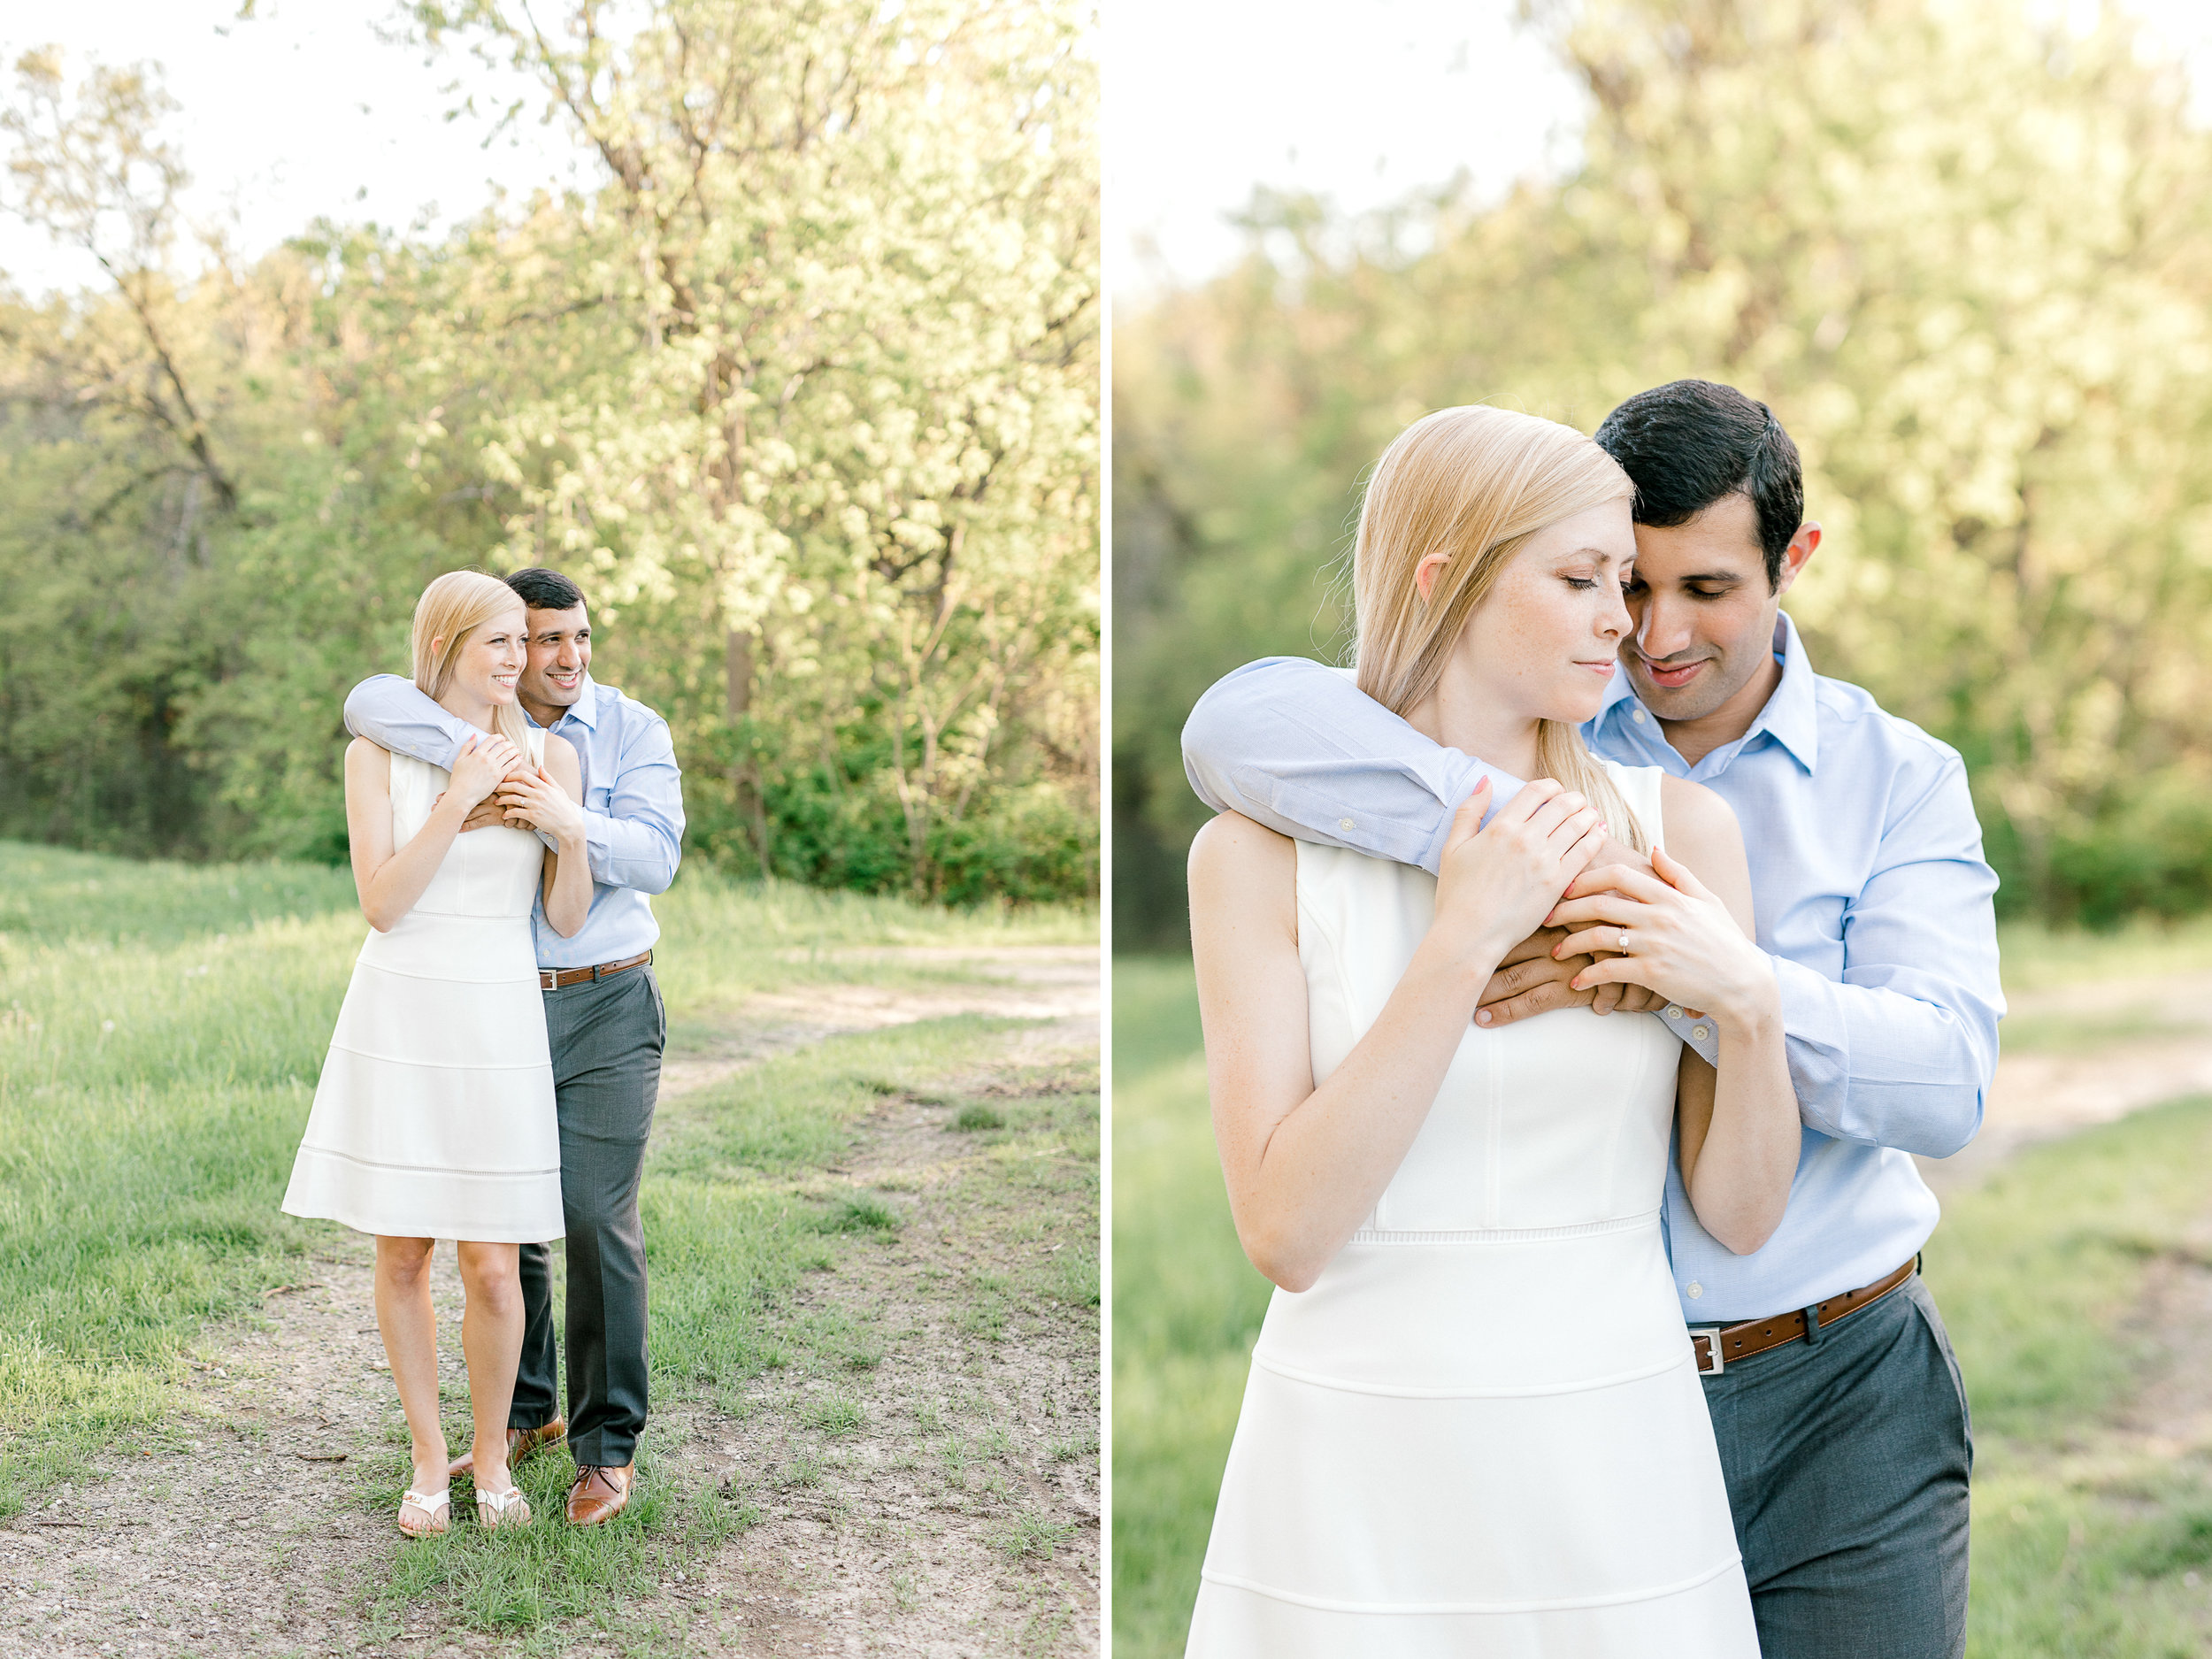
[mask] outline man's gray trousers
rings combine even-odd
[[[630,1464],[648,1409],[648,1273],[637,1201],[666,1034],[664,1008],[649,965],[544,993],[559,1129],[565,1238],[569,1444],[578,1464]],[[519,1254],[526,1327],[510,1419],[515,1427],[537,1427],[557,1414],[557,1373],[547,1245],[526,1244]]]

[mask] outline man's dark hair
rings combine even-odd
[[[505,579],[507,585],[522,599],[528,610],[566,611],[585,603],[584,595],[573,582],[556,571],[540,566],[518,571]]]
[[[1754,504],[1770,588],[1778,587],[1786,548],[1802,522],[1803,491],[1799,452],[1769,408],[1727,386],[1698,380],[1681,380],[1633,396],[1613,411],[1595,433],[1595,440],[1621,465],[1635,486],[1634,521],[1663,528],[1679,526],[1727,495],[1744,494]]]

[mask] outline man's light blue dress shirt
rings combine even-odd
[[[1712,788],[1731,804],[1744,832],[1760,942],[1774,963],[1803,1131],[1800,1161],[1785,1219],[1761,1251],[1738,1257],[1699,1226],[1671,1159],[1664,1217],[1683,1310],[1693,1325],[1723,1324],[1792,1310],[1878,1279],[1921,1249],[1939,1213],[1909,1154],[1944,1157],[1962,1148],[1978,1129],[1997,1055],[1996,1025],[2002,1016],[1993,902],[1997,879],[1985,860],[1962,764],[1956,751],[1880,709],[1863,689],[1814,673],[1786,612],[1774,639],[1784,678],[1745,736],[1687,765],[1617,671],[1604,706],[1583,733],[1593,751],[1625,765],[1654,765]],[[1187,773],[1202,799],[1288,833],[1436,871],[1455,808],[1486,774],[1501,805],[1521,782],[1432,741],[1360,692],[1343,672],[1302,658],[1277,658],[1246,665],[1208,690],[1183,732]]]
[[[679,867],[684,824],[679,770],[668,726],[657,712],[586,675],[578,701],[550,730],[576,747],[581,764],[588,856],[595,886],[588,920],[572,938],[564,939],[545,922],[541,897],[533,917],[538,963],[544,968],[579,968],[627,959],[651,949],[660,933],[648,895],[667,890]],[[384,673],[363,681],[348,697],[343,713],[348,729],[392,752],[404,754],[449,771],[459,747],[478,729],[452,715],[402,677]]]

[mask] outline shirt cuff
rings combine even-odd
[[[1693,1018],[1687,1010],[1677,1004],[1670,1004],[1659,1011],[1659,1017],[1682,1041],[1717,1070],[1719,1053],[1718,1022],[1708,1014]]]

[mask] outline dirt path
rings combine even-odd
[[[928,1294],[937,1280],[972,1278],[974,1202],[948,1148],[948,1104],[888,1099],[866,1125],[848,1171],[915,1194],[910,1217],[864,1277],[810,1275],[796,1316],[840,1302],[846,1316],[901,1309],[908,1338],[867,1386],[869,1416],[940,1424],[934,1469],[863,1432],[822,1446],[812,1379],[765,1379],[735,1414],[680,1400],[657,1414],[669,1479],[694,1490],[729,1481],[763,1488],[762,1521],[666,1583],[641,1628],[652,1651],[782,1655],[1096,1652],[1099,1562],[1096,1314],[978,1340],[959,1307]],[[474,1655],[515,1648],[432,1617],[376,1613],[364,1593],[390,1573],[398,1544],[388,1514],[360,1504],[358,1461],[380,1443],[396,1409],[373,1313],[370,1250],[350,1237],[267,1301],[263,1317],[218,1327],[194,1357],[190,1406],[168,1444],[51,1494],[0,1528],[0,1655]],[[1099,996],[1095,951],[934,952],[999,982],[896,991],[857,984],[753,1000],[709,1042],[669,1058],[664,1102],[762,1060],[838,1034],[971,1011],[1050,1021],[1007,1033],[1009,1073],[1064,1062],[1077,1073],[1097,1061]],[[465,1386],[457,1335],[462,1299],[449,1246],[440,1249],[434,1279],[447,1384]],[[527,1645],[537,1653],[590,1638],[556,1628]]]
[[[2013,997],[2006,1027],[2038,1038],[2038,1046],[2002,1053],[1980,1131],[1969,1147],[1948,1159],[1916,1161],[1939,1195],[1979,1183],[2024,1147],[2071,1133],[2184,1095],[2212,1091],[2212,975],[2187,975],[2159,979],[2123,979]]]

